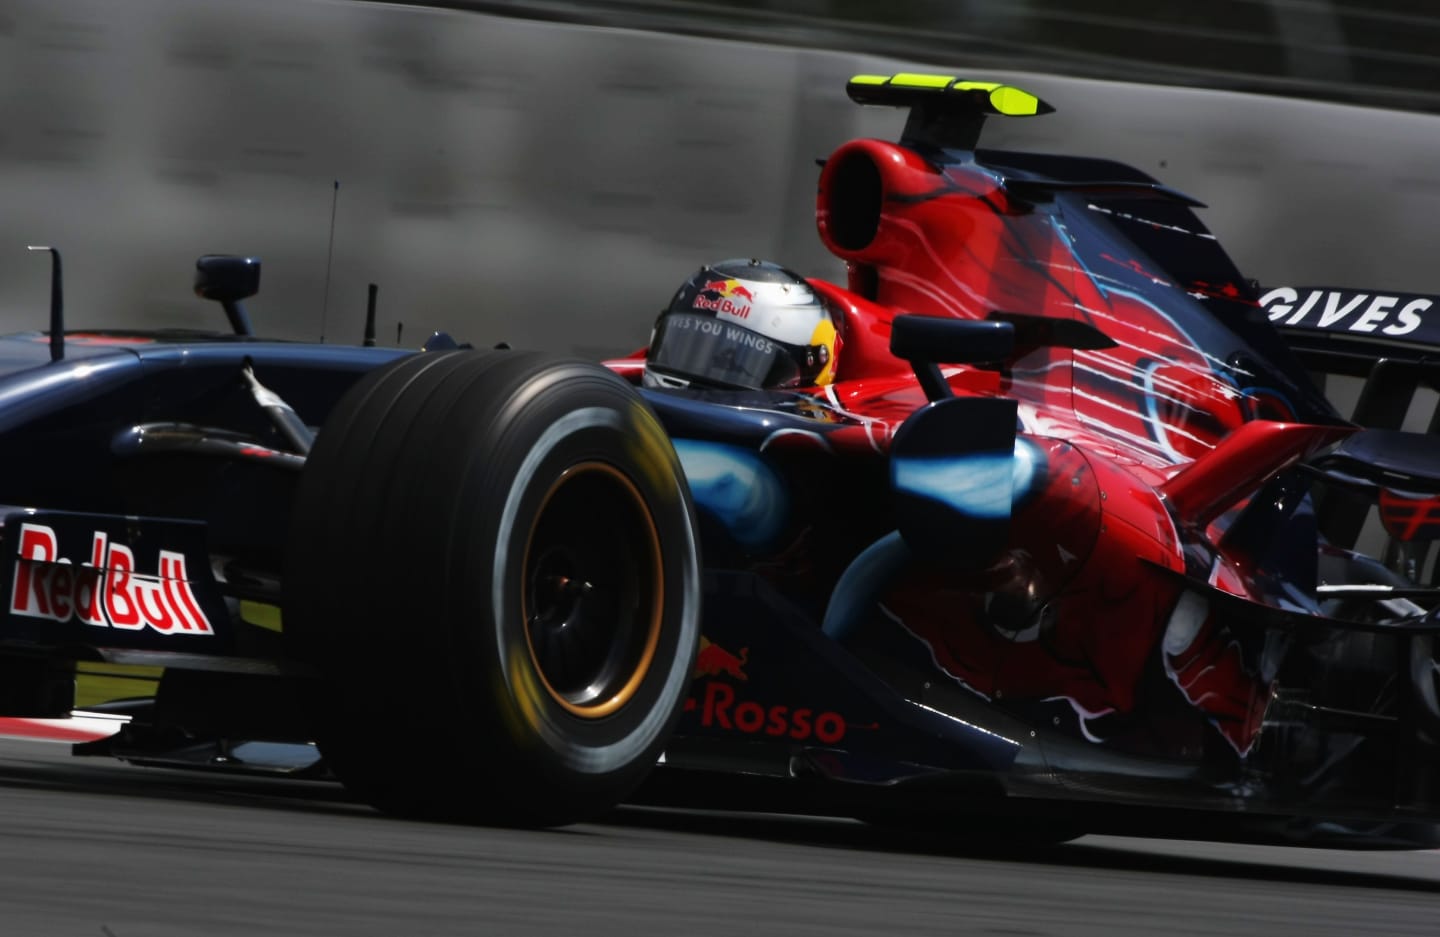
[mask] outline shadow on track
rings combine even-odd
[[[597,823],[532,833],[541,837],[577,837],[591,842],[605,837],[610,829],[645,829],[676,834],[757,841],[844,851],[973,859],[1024,866],[1090,869],[1351,888],[1382,889],[1440,893],[1440,880],[1400,871],[1344,868],[1357,853],[1338,850],[1325,851],[1326,866],[1313,865],[1317,850],[1175,843],[1091,836],[1065,845],[1034,847],[975,846],[939,832],[897,830],[846,819],[624,806]],[[96,796],[209,804],[352,818],[355,823],[390,823],[390,819],[350,797],[339,785],[331,782],[134,766],[115,762],[72,758],[66,747],[0,741],[0,790],[47,791],[57,795]],[[1432,854],[1396,852],[1397,863],[1418,855],[1431,862]],[[1291,857],[1309,855],[1312,865],[1292,864]],[[1174,854],[1176,849],[1192,850],[1191,854]]]
[[[78,758],[70,755],[68,746],[45,743],[29,743],[0,740],[0,790],[11,789],[232,805],[250,803],[268,808],[339,814],[375,815],[373,809],[352,799],[337,783],[225,772],[138,766],[107,759]]]
[[[1287,864],[1285,855],[1296,847],[1193,843],[1196,851],[1234,850],[1236,856],[1177,855],[1153,850],[1156,843],[1172,850],[1189,846],[1179,841],[1087,837],[1071,843],[1034,847],[968,843],[940,832],[921,832],[870,825],[857,820],[682,810],[667,808],[621,807],[605,822],[625,826],[846,850],[941,857],[981,859],[1019,864],[1138,872],[1298,884],[1440,893],[1440,881],[1419,875],[1341,868],[1353,856],[1378,854],[1324,849],[1325,857],[1333,857],[1335,868]],[[1384,852],[1384,856],[1430,855],[1397,849]],[[1299,851],[1311,856],[1323,851],[1301,847]]]

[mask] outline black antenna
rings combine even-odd
[[[331,272],[336,213],[340,183],[338,179],[333,182],[332,201],[332,214],[330,222],[329,239],[327,250],[327,262],[322,305],[322,319],[320,333],[320,342],[324,344],[328,311],[328,297],[330,289]]]
[[[396,345],[399,346],[402,344],[403,322],[397,321],[396,341]]]
[[[378,289],[378,284],[370,283],[368,289],[368,295],[367,310],[362,345],[366,347],[373,347],[376,343],[376,304]]]
[[[45,246],[27,246],[30,251],[46,251],[50,253],[52,261],[51,305],[49,331],[51,360],[55,362],[64,358],[64,349],[63,300],[61,256],[57,248]]]

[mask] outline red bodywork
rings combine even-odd
[[[1119,724],[1140,705],[1150,675],[1162,674],[1241,756],[1254,744],[1272,686],[1247,666],[1239,646],[1207,605],[1181,602],[1184,575],[1235,595],[1257,599],[1250,557],[1226,551],[1223,518],[1279,472],[1350,433],[1348,426],[1297,423],[1284,394],[1238,381],[1173,313],[1184,304],[1219,298],[1243,306],[1250,291],[1236,282],[1178,278],[1143,255],[1101,245],[1082,257],[1073,221],[1033,195],[1015,196],[999,172],[965,154],[929,154],[875,139],[846,143],[826,161],[819,182],[817,221],[821,240],[850,270],[847,287],[812,279],[811,284],[843,317],[843,347],[833,384],[815,393],[852,421],[825,434],[834,450],[887,451],[902,422],[928,403],[909,364],[890,353],[891,323],[898,313],[983,320],[997,311],[1081,321],[1114,340],[1109,348],[1023,347],[1002,367],[945,366],[944,373],[956,395],[1004,396],[1019,401],[1018,446],[1027,446],[1044,469],[1015,492],[1008,542],[986,569],[959,574],[925,563],[893,582],[882,602],[886,615],[926,644],[936,664],[954,680],[995,702],[1064,700],[1073,708],[1085,738],[1105,742],[1090,725],[1102,715]],[[1108,223],[1116,212],[1098,184],[1091,210]],[[1117,186],[1152,204],[1169,204],[1167,193]],[[1202,544],[1211,567],[1197,570],[1185,544]],[[1022,611],[1010,621],[994,613],[1000,598]],[[644,364],[639,357],[611,365],[633,377]],[[1214,241],[1198,228],[1174,233]]]

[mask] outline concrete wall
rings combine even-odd
[[[703,261],[739,255],[765,256],[832,279],[844,275],[813,235],[815,161],[851,135],[896,136],[901,112],[856,107],[843,94],[853,72],[925,68],[925,63],[331,0],[0,0],[0,329],[43,327],[48,301],[47,267],[26,244],[54,244],[65,252],[68,321],[90,327],[223,325],[222,315],[189,293],[194,257],[205,252],[254,253],[265,259],[261,294],[249,306],[258,330],[286,337],[359,341],[367,282],[380,283],[381,339],[392,339],[399,319],[412,346],[437,327],[470,341],[608,354],[638,346],[675,285]],[[1060,110],[1045,118],[994,122],[986,145],[1063,150],[1128,160],[1214,206],[1204,216],[1246,272],[1260,280],[1437,291],[1429,229],[1440,192],[1440,118],[1268,98],[989,72],[1042,95]],[[326,304],[333,181],[340,183]]]

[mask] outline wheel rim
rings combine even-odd
[[[660,635],[664,601],[664,585],[659,538],[651,511],[637,487],[614,466],[593,460],[570,467],[549,488],[532,525],[524,554],[522,611],[528,648],[541,682],[556,704],[579,718],[598,719],[615,713],[634,697],[652,665]]]

